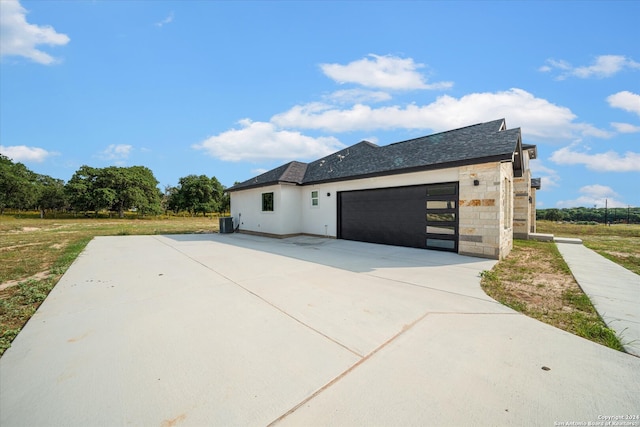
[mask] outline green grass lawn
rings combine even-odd
[[[589,299],[580,288],[554,243],[529,240],[515,240],[513,249],[509,256],[497,263],[491,271],[482,272],[481,286],[489,296],[519,312],[566,331],[617,350],[624,350],[614,331],[608,328],[599,316]]]
[[[507,258],[499,262],[492,270],[483,273],[481,283],[483,288],[488,295],[517,311],[564,330],[618,350],[622,350],[621,343],[613,330],[609,329],[596,312],[589,299],[583,292],[576,282],[553,242],[544,242],[515,240],[513,250]],[[640,225],[615,224],[610,226],[561,223],[546,221],[537,221],[537,232],[552,234],[557,237],[573,237],[582,239],[584,245],[633,272],[640,275]]]
[[[602,224],[594,225],[581,225],[566,223],[559,223],[548,221],[537,221],[537,229],[538,233],[548,233],[553,234],[557,237],[576,237],[582,239],[584,245],[637,274],[640,274],[640,224],[616,224],[608,226]]]

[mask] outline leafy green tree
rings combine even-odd
[[[547,209],[546,219],[552,221],[559,221],[563,220],[564,216],[560,210],[556,209],[549,209],[548,211]]]
[[[180,178],[178,186],[173,189],[169,199],[168,206],[176,212],[182,210],[187,211],[192,215],[196,215],[201,212],[204,216],[208,212],[215,212],[219,211],[222,204],[224,188],[215,177],[209,178],[205,175],[188,175],[188,176]]]
[[[178,188],[170,185],[166,185],[164,193],[162,195],[162,199],[161,204],[164,211],[166,214],[170,210],[174,212],[174,213],[178,213],[179,209],[179,204],[177,201],[177,194]]]
[[[230,194],[227,192],[223,190],[223,192],[220,204],[218,211],[220,213],[229,212],[230,210]]]
[[[538,220],[551,220],[556,221],[561,220],[573,222],[590,222],[605,223],[606,221],[622,223],[640,223],[640,211],[634,207],[629,206],[626,208],[588,208],[584,207],[557,209],[540,209],[535,212]]]
[[[228,193],[225,192],[225,188],[215,176],[211,178],[211,182],[213,186],[214,194],[214,198],[216,201],[215,211],[219,213],[224,212],[229,203]]]
[[[57,179],[44,175],[38,175],[39,195],[37,202],[40,210],[40,215],[43,219],[47,210],[56,211],[61,210],[67,207],[67,198],[63,180]]]
[[[135,209],[141,214],[155,214],[161,212],[161,193],[157,186],[158,182],[150,169],[142,166],[124,167],[93,168],[85,165],[78,170],[67,184],[66,188],[73,208],[78,211],[96,211],[107,209],[118,212],[119,217],[124,217],[125,210]]]
[[[9,157],[0,154],[0,214],[4,213],[6,208],[24,209],[34,207],[38,198],[38,194],[37,175],[31,171],[23,163],[14,163]]]
[[[160,198],[160,192],[157,187],[158,182],[153,175],[151,170],[143,166],[135,166],[131,167],[110,167],[102,169],[98,181],[100,187],[109,190],[109,195],[112,199],[111,208],[117,212],[120,218],[124,218],[124,211],[128,209],[135,209],[142,214],[153,213],[158,213],[161,211]]]
[[[91,167],[83,164],[67,183],[65,187],[70,205],[75,211],[80,212],[95,211],[96,215],[98,211],[110,207],[112,200],[112,196],[98,191],[99,185],[97,182],[100,174],[100,169]]]

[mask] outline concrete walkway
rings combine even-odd
[[[0,360],[0,426],[266,426],[545,425],[597,422],[606,417],[638,413],[640,398],[640,358],[595,344],[510,310],[486,296],[479,286],[479,272],[490,269],[496,262],[447,253],[345,241],[303,237],[279,240],[243,235],[208,235],[99,237],[90,242]]]
[[[640,276],[624,268],[580,244],[562,243],[556,243],[559,250],[580,286],[589,297],[596,310],[607,325],[617,333],[626,351],[640,357]]]

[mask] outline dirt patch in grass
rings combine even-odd
[[[500,262],[490,271],[483,272],[481,283],[483,290],[491,297],[517,311],[551,325],[618,350],[623,350],[622,346],[612,330],[606,327],[589,300],[576,282],[554,243],[516,240],[512,251],[508,257]]]
[[[18,280],[11,280],[1,283],[0,284],[0,291],[4,290],[10,287],[18,285],[23,282],[32,281],[37,281],[46,279],[50,274],[49,270],[37,273],[29,277]]]

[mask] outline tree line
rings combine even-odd
[[[640,208],[630,206],[625,208],[620,207],[616,208],[588,208],[584,207],[555,209],[538,209],[535,217],[539,220],[562,221],[588,223],[600,223],[604,224],[623,223],[636,224],[640,223]]]
[[[229,207],[229,197],[223,185],[214,177],[191,175],[179,179],[178,186],[166,186],[164,193],[157,187],[159,183],[151,170],[144,166],[96,168],[84,165],[77,170],[68,182],[33,172],[24,165],[0,154],[0,214],[4,214],[6,209],[25,210],[39,210],[42,218],[49,212],[71,212],[97,215],[101,210],[115,213],[122,218],[126,211],[134,211],[141,215],[155,215],[171,211],[175,213],[184,212],[194,215],[228,211]]]

